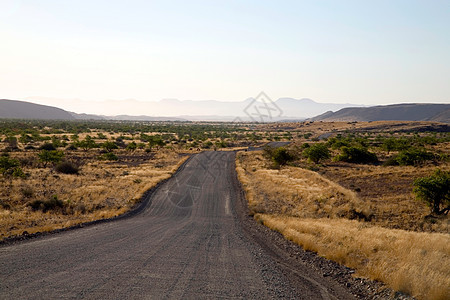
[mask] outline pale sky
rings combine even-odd
[[[406,102],[431,102],[450,103],[450,1],[427,0],[349,1],[276,1],[256,0],[188,1],[88,0],[67,1],[57,0],[0,0],[0,98],[23,100],[29,97],[46,97],[60,99],[61,103],[75,99],[100,101],[110,99],[136,99],[140,101],[157,101],[164,98],[203,100],[241,101],[264,90],[273,100],[281,97],[310,98],[318,102],[372,104],[382,104]]]

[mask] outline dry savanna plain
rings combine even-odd
[[[289,146],[277,149],[238,153],[236,161],[238,175],[246,193],[251,213],[255,219],[306,249],[355,269],[355,275],[381,281],[393,289],[420,299],[450,299],[450,244],[448,211],[449,201],[449,155],[450,149],[448,127],[435,124],[414,122],[326,123],[311,123],[291,124],[294,138]],[[433,188],[440,184],[442,201],[434,211],[414,190],[421,178],[439,177],[441,182],[433,181]]]
[[[246,147],[284,138],[278,131],[256,131],[252,125],[209,123],[90,121],[54,121],[0,120],[0,240],[21,237],[73,226],[101,219],[111,218],[127,212],[141,200],[144,193],[165,179],[169,178],[192,153],[203,151],[242,149]]]
[[[250,214],[258,221],[305,248],[356,270],[355,275],[381,281],[391,288],[421,299],[450,299],[450,244],[448,211],[449,199],[447,184],[446,194],[432,194],[443,199],[436,207],[412,190],[422,178],[431,178],[436,186],[449,176],[450,137],[448,125],[428,122],[312,122],[255,124],[156,122],[84,121],[38,121],[0,120],[0,239],[7,240],[121,215],[135,206],[149,189],[171,176],[190,155],[199,151],[236,150],[236,169],[247,198]],[[267,142],[291,142],[280,148],[263,147]],[[263,150],[247,151],[256,146]]]

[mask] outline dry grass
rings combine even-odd
[[[419,169],[411,167],[365,167],[359,166],[350,170],[348,166],[338,166],[324,177],[317,173],[304,169],[290,166],[275,170],[269,168],[270,164],[263,156],[261,152],[242,152],[237,154],[236,167],[239,178],[244,187],[251,211],[255,217],[269,227],[280,232],[288,238],[301,245],[308,250],[316,251],[321,255],[356,269],[359,275],[382,281],[392,288],[412,295],[421,299],[450,299],[450,237],[448,233],[448,218],[434,228],[444,233],[416,232],[392,229],[391,217],[396,214],[395,224],[402,224],[402,218],[406,225],[430,212],[423,203],[415,201],[410,192],[411,187],[408,180],[408,192],[399,188],[392,190],[392,183],[405,187],[397,179],[417,177],[433,169],[432,166]],[[343,173],[347,174],[346,188],[329,179],[344,179]],[[372,199],[361,197],[363,193],[373,194]],[[348,220],[357,217],[367,222]],[[384,197],[380,197],[383,191],[391,191]],[[355,193],[354,188],[361,188],[361,192]]]
[[[364,224],[360,222],[341,219],[306,219],[291,217],[259,214],[254,216],[268,227],[281,233],[288,239],[300,245],[307,250],[315,251],[320,255],[355,269],[358,275],[385,282],[392,288],[415,296],[420,299],[450,299],[450,236],[445,234],[431,234],[389,229]]]
[[[329,179],[332,179],[344,187],[353,190],[357,190],[357,195],[360,200],[366,204],[368,210],[373,214],[372,223],[378,225],[389,228],[433,232],[450,233],[450,218],[443,216],[438,219],[429,219],[425,218],[430,212],[430,208],[426,206],[424,202],[417,200],[412,192],[412,184],[416,178],[428,176],[433,173],[436,168],[434,165],[426,165],[421,167],[405,166],[393,166],[389,167],[369,165],[359,165],[356,167],[346,163],[328,163],[320,168],[320,174]],[[450,171],[450,165],[443,164],[438,167],[443,170]]]
[[[11,179],[2,178],[0,182],[0,198],[2,202],[0,209],[0,239],[10,236],[19,235],[25,231],[32,233],[52,230],[94,220],[113,217],[126,212],[140,199],[144,192],[148,190],[162,180],[168,178],[188,156],[180,157],[177,153],[170,151],[160,151],[151,159],[144,160],[139,163],[131,162],[127,163],[99,161],[95,155],[91,159],[84,157],[87,163],[81,167],[80,175],[69,175],[56,173],[52,168],[27,168],[23,170],[31,175],[25,179]],[[49,199],[57,194],[58,199],[63,201],[64,206],[55,210],[50,210],[44,213],[40,210],[34,211],[29,207],[29,203],[36,200],[44,201]],[[30,155],[29,152],[21,155]]]
[[[321,176],[315,172],[304,169],[289,166],[278,169],[268,169],[268,163],[261,152],[240,152],[237,156],[237,166],[239,177],[247,192],[249,202],[249,206],[253,213],[283,214],[290,216],[313,218],[328,217],[332,218],[350,216],[356,212],[363,214],[370,214],[366,210],[364,203],[359,200],[355,193]]]
[[[284,130],[303,134],[308,132],[313,133],[313,137],[320,136],[321,134],[328,133],[349,131],[354,132],[386,132],[395,131],[399,132],[404,131],[409,131],[418,132],[424,128],[428,128],[431,126],[437,126],[442,125],[442,123],[423,121],[385,121],[363,122],[327,122],[317,121],[313,122],[307,121],[302,122],[287,123],[270,123],[257,126],[254,128],[263,132],[268,131],[276,132],[274,131]]]

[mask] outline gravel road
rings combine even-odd
[[[159,187],[146,201],[146,205],[138,214],[131,217],[12,244],[0,246],[0,299],[216,299],[276,299],[280,298],[301,299],[354,299],[353,295],[330,277],[324,277],[321,272],[290,261],[288,256],[281,247],[273,247],[269,238],[265,239],[266,234],[254,227],[245,211],[245,206],[235,172],[234,152],[202,152],[189,160],[174,177]]]

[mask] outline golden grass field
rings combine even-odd
[[[450,241],[448,216],[428,223],[424,218],[429,212],[429,208],[423,203],[414,199],[411,184],[414,178],[431,174],[436,166],[412,167],[390,167],[362,165],[350,166],[329,162],[330,166],[318,168],[321,174],[300,167],[284,166],[278,169],[271,168],[271,162],[264,157],[262,152],[239,152],[236,159],[236,168],[247,197],[251,214],[258,220],[308,250],[315,251],[320,255],[356,269],[356,275],[382,281],[392,288],[409,294],[421,299],[448,299],[450,295]],[[365,220],[356,220],[358,216],[369,217]],[[448,165],[444,165],[440,168],[448,170]]]
[[[51,167],[34,167],[24,168],[25,172],[29,173],[29,177],[24,179],[18,178],[10,179],[1,177],[0,184],[0,197],[3,207],[0,211],[0,239],[11,236],[20,235],[25,231],[30,233],[49,231],[82,223],[100,219],[113,217],[122,214],[134,206],[144,193],[162,180],[170,177],[187,157],[170,150],[160,150],[156,154],[148,155],[142,150],[137,150],[132,154],[123,150],[116,150],[119,158],[123,155],[127,159],[120,159],[116,162],[103,161],[96,159],[97,155],[94,149],[91,154],[78,151],[66,155],[68,159],[81,156],[84,162],[78,175],[59,174]],[[63,207],[45,212],[38,210],[34,211],[28,204],[35,200],[47,200],[55,195],[65,203]],[[13,158],[35,157],[37,153],[19,152],[12,154]],[[139,161],[130,161],[134,157],[139,157]]]
[[[357,276],[363,276],[386,283],[390,287],[421,299],[448,299],[450,283],[450,238],[449,234],[429,233],[422,233],[402,230],[388,229],[353,220],[339,219],[314,219],[290,217],[277,215],[259,214],[254,217],[270,228],[279,232],[287,238],[300,245],[305,249],[316,252],[322,256],[357,270]]]

